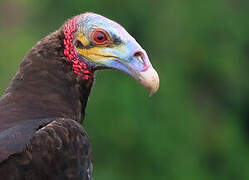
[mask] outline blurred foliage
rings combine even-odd
[[[158,71],[161,81],[160,91],[150,99],[146,97],[148,92],[132,79],[121,73],[113,71],[102,71],[97,73],[96,82],[90,97],[84,124],[92,142],[94,170],[94,179],[109,180],[141,179],[204,180],[249,180],[249,174],[249,67],[249,1],[237,0],[211,0],[207,1],[193,0],[129,0],[123,1],[103,0],[52,0],[0,0],[0,93],[2,94],[15,73],[22,58],[29,49],[40,39],[61,26],[66,19],[82,12],[91,11],[104,15],[122,24],[138,41],[147,51],[154,66]]]

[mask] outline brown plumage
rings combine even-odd
[[[41,129],[37,129],[28,143],[26,143],[25,149],[18,153],[9,156],[7,160],[2,162],[0,170],[1,178],[6,179],[16,179],[20,180],[23,179],[32,180],[57,179],[61,180],[66,179],[90,179],[92,172],[90,144],[86,133],[79,123],[71,119],[58,118],[53,120],[42,128]]]
[[[91,151],[87,136],[84,130],[80,125],[84,116],[87,100],[93,80],[86,81],[76,76],[73,72],[70,64],[66,62],[63,52],[63,42],[64,36],[62,30],[58,30],[40,41],[24,58],[16,75],[0,101],[0,170],[1,178],[8,179],[32,179],[36,180],[43,179],[88,179],[91,175]]]
[[[105,68],[117,69],[128,74],[137,80],[154,94],[159,86],[159,80],[156,72],[152,67],[146,53],[136,41],[118,24],[102,16],[91,13],[85,13],[68,20],[60,29],[49,35],[37,43],[26,55],[21,63],[18,71],[0,101],[0,171],[1,179],[8,180],[88,180],[92,178],[91,150],[87,134],[81,125],[85,115],[85,109],[90,91],[94,80],[94,71],[100,69],[107,69]]]

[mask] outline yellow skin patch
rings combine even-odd
[[[113,58],[114,56],[112,54],[108,54],[104,52],[106,51],[102,51],[103,47],[102,48],[100,47],[92,47],[94,48],[86,49],[77,49],[78,52],[85,58],[92,61],[96,62],[103,61],[103,59]]]
[[[77,49],[78,54],[79,53],[85,58],[92,61],[97,62],[98,62],[104,59],[108,59],[108,57],[114,57],[110,54],[108,54],[103,50],[101,50],[105,47],[92,47],[94,48],[86,49]],[[85,46],[88,46],[90,43],[87,38],[82,34],[84,33],[79,33],[77,37],[78,40],[82,42],[81,43]]]
[[[86,58],[86,59],[94,62],[98,62],[102,61],[102,63],[107,63],[107,60],[111,58],[111,59],[115,58],[119,59],[118,57],[105,51],[106,46],[102,45],[101,45],[87,49],[85,48],[81,49],[77,49],[77,52],[81,54],[82,57]],[[85,37],[83,33],[79,33],[79,36],[78,34],[77,38],[84,46],[88,46],[90,43],[86,37]],[[125,52],[125,47],[121,46],[115,46],[112,48],[115,48],[122,52],[122,51]]]
[[[90,42],[88,40],[83,34],[84,33],[79,33],[77,37],[77,39],[81,41],[81,43],[85,46],[89,45]]]

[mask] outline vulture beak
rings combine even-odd
[[[94,69],[115,69],[123,72],[136,79],[139,83],[151,91],[149,97],[156,93],[159,87],[159,78],[157,73],[151,64],[147,55],[146,51],[142,49],[142,48],[136,41],[136,40],[129,35],[125,38],[130,40],[126,41],[122,41],[122,43],[111,47],[95,47],[88,49],[78,49],[78,53],[79,53],[82,60]]]
[[[142,50],[134,53],[131,57],[127,59],[127,61],[123,63],[126,68],[127,68],[127,72],[126,70],[123,71],[138,81],[139,83],[150,91],[150,93],[149,97],[150,97],[155,93],[156,93],[159,87],[159,77],[157,73],[153,67],[152,66],[145,51],[143,50]],[[122,71],[122,66],[120,70]]]
[[[159,77],[157,73],[153,67],[152,66],[145,50],[143,50],[139,44],[133,39],[134,40],[129,43],[125,43],[127,44],[123,46],[118,46],[117,48],[113,48],[111,53],[114,58],[112,59],[108,59],[104,64],[109,68],[115,69],[123,72],[129,75],[150,91],[150,93],[149,97],[150,97],[155,93],[156,93],[159,87]]]
[[[134,78],[138,80],[140,83],[142,85],[148,89],[150,90],[150,94],[149,97],[150,97],[155,93],[156,93],[159,87],[159,77],[157,73],[153,67],[151,66],[149,67],[145,70],[140,72],[140,74],[138,74],[137,79],[134,75]]]

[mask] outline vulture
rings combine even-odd
[[[118,70],[127,74],[136,80],[153,94],[159,89],[159,78],[157,73],[152,66],[146,52],[130,34],[119,24],[109,19],[94,13],[87,12],[71,18],[64,23],[61,27],[38,42],[24,57],[16,74],[0,100],[0,179],[7,180],[88,180],[92,179],[91,148],[87,133],[81,125],[84,117],[89,94],[94,81],[94,75],[95,71],[103,69],[113,69]]]

